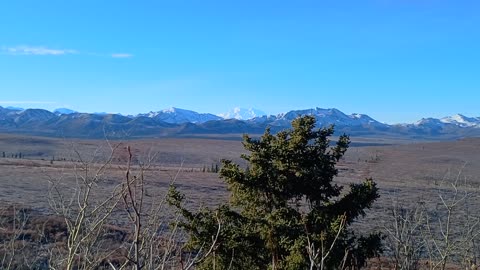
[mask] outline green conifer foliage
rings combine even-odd
[[[198,213],[191,213],[182,205],[183,198],[172,188],[171,202],[181,210],[184,217],[183,227],[190,233],[189,249],[195,250],[212,243],[212,237],[220,224],[220,232],[211,255],[200,263],[200,269],[245,269],[338,269],[342,267],[361,267],[369,257],[377,256],[380,251],[380,235],[374,234],[364,237],[358,237],[349,229],[349,225],[369,208],[378,197],[378,191],[375,184],[370,178],[359,184],[352,184],[349,189],[345,190],[333,181],[338,172],[335,164],[344,156],[350,141],[347,135],[340,136],[335,146],[331,146],[329,138],[334,132],[333,127],[315,129],[315,119],[310,116],[304,116],[292,121],[292,128],[273,135],[268,128],[260,139],[254,139],[245,134],[243,144],[249,153],[241,157],[249,163],[247,169],[243,169],[238,165],[229,160],[224,160],[219,176],[227,183],[231,196],[230,202],[215,209],[202,208]]]

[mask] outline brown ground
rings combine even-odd
[[[46,200],[49,180],[62,178],[62,182],[68,186],[74,183],[74,170],[80,165],[79,160],[87,161],[94,164],[101,164],[109,154],[111,147],[116,147],[112,165],[105,174],[105,190],[123,180],[127,157],[126,145],[132,146],[134,164],[149,163],[153,164],[147,172],[147,181],[150,186],[149,192],[157,194],[164,190],[175,176],[177,185],[194,201],[213,204],[226,200],[225,186],[215,173],[202,172],[204,167],[208,169],[217,164],[224,158],[243,163],[239,157],[244,151],[240,141],[200,139],[152,139],[121,142],[100,140],[71,140],[9,135],[0,135],[0,201],[29,205],[39,208],[49,208]],[[344,184],[361,181],[371,176],[379,186],[382,197],[377,206],[386,205],[392,194],[413,200],[435,189],[444,177],[453,178],[461,169],[461,174],[474,189],[480,187],[480,138],[448,142],[401,144],[387,146],[351,147],[347,152],[346,158],[340,164],[340,175],[336,180]],[[4,151],[7,158],[1,158]],[[393,143],[390,141],[382,141],[381,143]],[[22,159],[18,158],[22,152]]]
[[[225,186],[215,173],[203,172],[203,168],[210,168],[224,158],[240,162],[239,155],[244,152],[240,141],[229,140],[191,139],[155,139],[128,141],[123,143],[92,140],[69,140],[9,135],[0,135],[0,199],[5,205],[18,204],[43,212],[49,212],[48,195],[49,182],[60,180],[67,193],[75,184],[75,170],[79,171],[80,161],[87,161],[93,164],[94,169],[105,160],[112,147],[117,147],[112,164],[107,170],[95,196],[104,196],[116,185],[123,181],[126,168],[127,155],[126,146],[131,146],[134,156],[134,169],[140,163],[151,163],[151,167],[146,171],[147,193],[151,196],[161,196],[174,178],[176,184],[192,202],[214,205],[227,200],[227,194]],[[476,191],[480,186],[480,138],[457,141],[407,144],[398,144],[386,146],[350,147],[345,158],[339,166],[340,174],[336,181],[345,184],[361,181],[368,177],[372,177],[380,189],[381,198],[367,217],[357,225],[363,228],[382,227],[382,214],[392,203],[392,198],[399,197],[405,201],[413,203],[423,197],[435,197],[443,178],[454,179],[460,171],[462,179],[466,179],[470,188]],[[385,141],[386,145],[393,142]],[[6,158],[2,157],[4,151]]]

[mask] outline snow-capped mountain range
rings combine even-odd
[[[156,112],[150,112],[146,114],[140,114],[137,116],[144,116],[168,123],[176,124],[191,123],[201,123],[218,120],[223,120],[223,118],[209,113],[198,113],[194,111],[182,109],[173,107]]]
[[[118,114],[96,113],[81,113],[65,108],[58,109],[53,112],[37,109],[6,108],[0,107],[0,132],[9,132],[53,136],[86,137],[104,137],[107,126],[114,137],[124,136],[127,132],[130,136],[141,137],[178,136],[199,136],[199,134],[238,134],[247,133],[258,134],[263,132],[266,127],[270,127],[274,132],[290,127],[291,121],[301,115],[311,115],[315,117],[318,126],[327,126],[333,124],[337,133],[345,133],[355,136],[385,136],[404,137],[420,139],[450,139],[473,136],[480,136],[480,117],[469,117],[459,114],[438,119],[434,118],[425,118],[410,124],[401,124],[391,125],[380,122],[367,115],[356,113],[348,115],[337,109],[333,108],[326,109],[316,108],[301,110],[294,110],[276,115],[267,115],[260,110],[235,108],[227,113],[217,115],[176,108],[171,108],[153,112],[127,116]]]
[[[480,128],[480,117],[468,117],[461,114],[454,114],[456,115],[440,118],[441,119],[431,118],[423,118],[420,120],[414,123],[413,125],[418,126],[428,126],[435,127],[449,125],[454,125],[460,127],[471,127]]]
[[[146,114],[139,114],[139,116],[144,116],[152,118],[169,123],[204,123],[210,121],[220,120],[227,119],[248,120],[266,115],[266,113],[256,109],[251,108],[247,109],[237,107],[233,109],[226,113],[223,113],[216,115],[209,113],[200,113],[193,111],[172,107],[170,108],[155,112],[150,112]]]

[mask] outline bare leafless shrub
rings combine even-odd
[[[34,212],[29,208],[19,205],[12,204],[3,206],[0,210],[0,269],[46,269],[46,260],[43,251],[45,247],[39,232],[35,226],[33,221],[39,219]]]
[[[390,217],[383,226],[386,237],[386,245],[387,251],[393,260],[396,269],[412,270],[418,268],[419,261],[422,255],[425,251],[425,244],[421,236],[424,229],[424,222],[425,214],[422,202],[418,202],[411,207],[409,207],[399,201],[399,198],[395,196],[392,201],[392,205],[391,209],[388,209],[388,216]]]
[[[456,175],[446,174],[444,178],[436,183],[433,194],[424,194],[422,199],[413,202],[401,201],[400,196],[394,196],[392,207],[388,212],[388,221],[383,225],[387,236],[386,247],[394,260],[396,269],[446,269],[451,266],[461,267],[465,269],[477,269],[479,250],[475,243],[479,241],[480,231],[480,213],[477,208],[471,207],[480,204],[480,192],[470,186],[466,178],[462,175],[463,167]]]
[[[28,244],[23,240],[26,236],[25,231],[25,225],[28,219],[28,215],[23,208],[12,205],[1,210],[1,220],[2,226],[0,229],[0,243],[1,241],[0,249],[0,268],[10,269],[16,267],[20,267],[25,263],[29,264],[27,259],[22,255]]]
[[[112,213],[117,206],[120,200],[121,189],[117,186],[108,194],[103,194],[106,196],[99,201],[93,199],[93,194],[104,179],[104,176],[113,159],[114,154],[117,147],[111,147],[109,158],[104,162],[100,164],[96,164],[94,158],[85,161],[78,151],[75,152],[80,163],[74,163],[73,170],[76,182],[75,186],[66,191],[61,179],[50,178],[49,201],[51,208],[55,214],[63,218],[67,229],[66,250],[64,255],[60,249],[57,253],[62,254],[61,258],[57,257],[52,257],[50,263],[52,268],[69,270],[74,269],[93,269],[99,265],[104,260],[102,253],[99,251],[101,236],[105,231],[105,227]]]

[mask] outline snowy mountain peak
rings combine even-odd
[[[260,110],[252,108],[247,108],[249,109],[237,107],[226,113],[219,114],[219,116],[225,119],[226,119],[249,120],[258,117],[264,116],[267,114],[266,113]]]
[[[439,120],[443,123],[452,124],[458,125],[464,127],[469,127],[480,126],[480,118],[478,118],[468,117],[461,114],[455,114],[455,115],[442,118],[442,119]]]
[[[187,111],[189,110],[184,110],[173,107],[168,108],[164,109],[160,112],[167,113],[174,113],[178,111]]]

